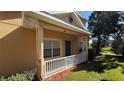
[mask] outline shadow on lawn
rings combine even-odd
[[[124,69],[124,65],[120,64],[120,62],[123,62],[124,58],[123,60],[121,56],[118,57],[119,56],[103,55],[105,56],[102,55],[100,59],[100,57],[95,59],[94,61],[86,63],[81,64],[81,65],[74,70],[75,71],[79,71],[84,70],[89,72],[92,71],[100,73],[104,73],[105,70],[108,70],[115,69],[120,66],[121,67]],[[124,71],[122,72],[123,74],[124,72]],[[120,58],[121,57],[121,60]],[[120,60],[122,61],[119,61]]]
[[[124,63],[124,57],[122,56],[116,56],[117,61],[121,63]]]

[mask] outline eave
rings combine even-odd
[[[91,33],[84,30],[76,26],[70,24],[62,20],[51,15],[44,12],[35,11],[31,11],[30,14],[38,18],[38,19],[48,23],[52,24],[65,28],[75,31],[80,33],[87,34],[91,34]]]

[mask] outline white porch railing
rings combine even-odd
[[[45,76],[49,75],[58,71],[65,68],[79,64],[85,61],[86,61],[86,53],[81,53],[79,54],[73,55],[65,57],[58,58],[45,61]]]

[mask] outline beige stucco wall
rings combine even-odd
[[[26,29],[20,26],[10,25],[12,24],[1,23],[0,21],[0,76],[4,75],[8,75],[14,73],[19,72],[30,69],[35,67],[36,55],[36,41],[35,37],[36,32],[28,29]]]
[[[73,35],[60,32],[46,29],[44,29],[44,37],[47,38],[51,38],[60,39],[62,43],[61,49],[62,47],[61,53],[62,51],[62,56],[65,56],[65,41],[67,40],[71,41],[72,51],[71,52],[72,54],[76,54],[77,50],[77,37]]]

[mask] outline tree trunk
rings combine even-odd
[[[100,51],[100,47],[101,39],[99,34],[98,39],[98,41],[96,51],[96,55],[99,55]]]
[[[124,59],[124,44],[123,42],[123,46],[122,53]]]

